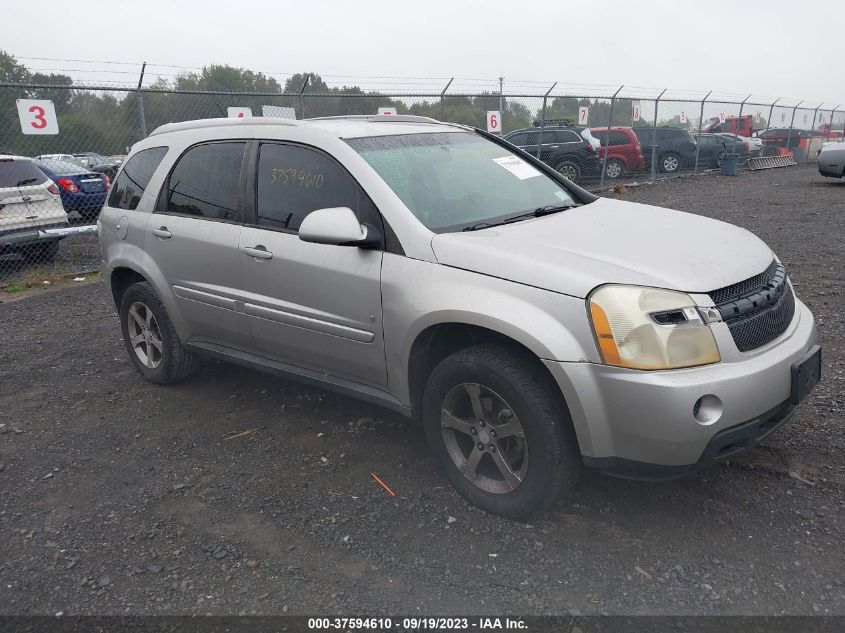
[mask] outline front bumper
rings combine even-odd
[[[717,458],[724,459],[739,452],[729,447],[749,448],[791,415],[792,366],[816,344],[816,332],[813,317],[805,305],[796,299],[796,313],[787,331],[771,343],[749,353],[739,353],[723,323],[724,331],[714,330],[723,362],[696,368],[662,371],[639,371],[585,362],[570,363],[551,361],[544,362],[559,384],[569,407],[585,464],[626,476],[657,478],[673,477],[693,471]],[[716,396],[721,404],[718,414],[703,422],[695,418],[695,402],[707,395]],[[740,436],[742,441],[722,441]]]

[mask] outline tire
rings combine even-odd
[[[564,160],[556,163],[554,169],[573,183],[579,182],[581,178],[581,170],[577,163],[568,160]]]
[[[456,352],[439,363],[428,378],[423,395],[423,421],[427,439],[447,477],[461,495],[473,504],[491,513],[513,519],[523,519],[547,508],[564,492],[574,488],[581,473],[582,462],[571,419],[530,358],[499,345],[483,344]]]
[[[625,165],[621,160],[617,159],[612,159],[607,162],[605,171],[605,175],[609,178],[614,179],[621,177],[625,172]]]
[[[141,375],[148,381],[160,384],[172,383],[185,378],[195,371],[197,364],[197,356],[184,349],[163,304],[152,286],[146,282],[139,282],[130,286],[121,298],[119,314],[124,343],[131,360]]]
[[[720,152],[717,157],[716,162],[716,167],[720,169],[724,158],[726,154],[725,152]]]
[[[681,163],[680,155],[674,152],[666,152],[665,154],[661,155],[658,164],[661,172],[666,173],[676,173],[680,167]]]
[[[28,262],[35,265],[42,264],[50,264],[54,262],[58,254],[59,246],[59,240],[54,240],[25,245],[22,250],[25,258]]]

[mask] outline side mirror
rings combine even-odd
[[[321,208],[308,214],[303,220],[299,229],[299,237],[302,241],[314,243],[333,245],[366,246],[371,246],[373,236],[369,235],[370,231],[367,226],[361,225],[355,213],[348,207]]]

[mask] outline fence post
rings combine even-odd
[[[547,100],[548,96],[557,84],[556,81],[543,96],[543,102],[541,114],[541,123],[539,132],[538,137],[538,141],[537,145],[536,156],[538,160],[541,159],[542,136],[545,124],[545,117],[547,104]]]
[[[815,124],[817,116],[818,111],[824,103],[822,101],[815,109],[812,124],[810,129],[811,131],[811,137],[810,141],[812,142],[813,138],[813,133],[815,130]],[[809,155],[808,158],[809,160]]]
[[[703,122],[703,115],[704,105],[707,98],[712,94],[712,90],[701,100],[700,115],[699,120],[698,135],[696,139],[696,151],[694,169],[694,175],[697,175],[698,171],[700,152],[700,137],[702,132]]]
[[[786,149],[791,152],[790,146],[792,131],[794,124],[795,115],[798,107],[803,103],[803,100],[797,103],[793,108],[792,116],[791,116],[789,129],[787,139],[786,145]],[[800,138],[799,143],[800,145]]]
[[[609,145],[610,131],[612,124],[612,120],[615,102],[615,98],[625,85],[621,85],[611,97],[611,101],[607,129],[605,135],[605,150],[602,162],[600,181],[600,190],[604,185],[606,167],[609,151]]]
[[[651,181],[655,183],[656,177],[657,144],[656,140],[658,117],[659,101],[668,89],[664,89],[655,100],[655,106],[653,131],[652,136],[651,159]]]
[[[779,97],[771,104],[770,109],[769,115],[767,120],[766,131],[770,130],[770,125],[773,114],[773,109],[778,102],[779,102],[781,98]]]
[[[147,134],[147,131],[143,101],[142,86],[145,70],[146,62],[143,62],[138,83],[136,92],[138,105],[139,126],[141,134],[141,139],[146,138]]]
[[[454,79],[452,76],[443,89],[440,94],[440,121],[444,120],[445,115],[444,104],[444,97],[446,92],[450,86]]]
[[[299,93],[300,111],[301,119],[305,119],[304,96],[304,92],[309,83],[310,79],[310,73],[307,73],[304,81]]]
[[[743,113],[744,105],[751,96],[750,93],[741,103],[737,123],[737,128],[741,122]],[[737,138],[738,134],[734,133],[734,137],[733,152],[731,153],[736,153]]]

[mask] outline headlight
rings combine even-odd
[[[618,285],[604,285],[593,291],[587,300],[593,329],[603,362],[609,365],[646,370],[669,369],[695,366],[719,362],[720,356],[712,333],[692,299],[684,293],[645,287]]]

